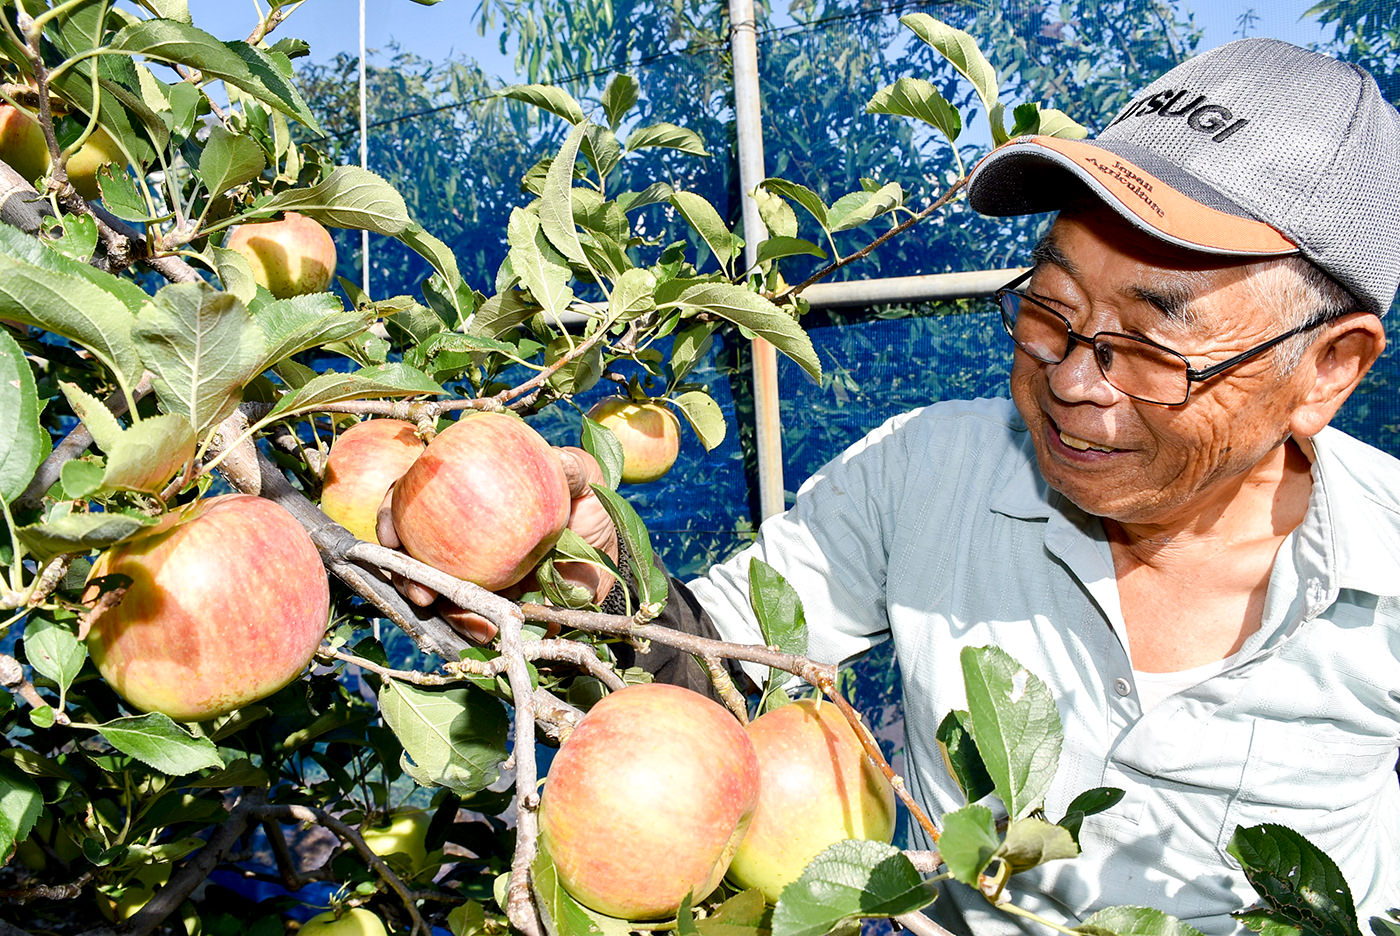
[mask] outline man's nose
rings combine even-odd
[[[1049,387],[1056,397],[1066,403],[1086,402],[1106,406],[1116,401],[1119,392],[1107,381],[1097,359],[1092,342],[1075,335],[1070,338],[1071,344],[1068,355],[1058,364],[1046,364]]]

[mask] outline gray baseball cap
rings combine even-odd
[[[1058,210],[1087,189],[1145,233],[1190,250],[1246,260],[1301,254],[1351,292],[1366,311],[1384,315],[1400,286],[1400,113],[1385,100],[1372,77],[1355,66],[1274,39],[1253,38],[1235,41],[1181,63],[1146,88],[1093,140],[1069,140],[1045,136],[1018,137],[987,155],[972,172],[968,196],[973,209],[988,215],[1016,215]]]

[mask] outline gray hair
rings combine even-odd
[[[1295,255],[1256,262],[1246,266],[1244,282],[1252,300],[1262,309],[1271,314],[1282,332],[1300,326],[1311,320],[1329,320],[1361,309],[1360,304],[1347,290],[1312,263],[1300,256]],[[1297,367],[1316,336],[1315,330],[1308,330],[1285,341],[1274,351],[1273,360],[1281,373],[1287,374]]]

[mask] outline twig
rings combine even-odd
[[[614,669],[599,659],[594,649],[589,645],[573,640],[546,639],[527,643],[522,647],[525,658],[533,663],[544,660],[573,664],[599,680],[611,691],[617,691],[625,687],[625,682]],[[446,665],[449,670],[468,661]]]
[[[92,881],[94,874],[90,871],[86,871],[70,883],[56,885],[42,884],[34,884],[22,888],[0,889],[0,899],[22,904],[36,899],[53,900],[67,900],[77,898]],[[4,936],[3,922],[0,922],[0,936]]]
[[[940,833],[927,814],[908,791],[904,779],[896,773],[885,758],[873,736],[859,714],[835,688],[834,681],[819,685],[823,693],[835,703],[855,731],[869,759],[882,771],[896,794],[909,810],[919,824],[935,843],[940,839]]]
[[[749,720],[746,701],[735,685],[729,673],[715,656],[705,653],[700,658],[721,700],[743,725],[747,725]]]
[[[20,695],[34,709],[47,709],[53,712],[57,724],[66,725],[71,722],[66,713],[51,706],[40,694],[24,673],[22,665],[13,657],[6,654],[0,654],[0,686]]]
[[[916,911],[893,917],[894,922],[917,936],[956,936],[951,931],[938,924],[922,913]]]

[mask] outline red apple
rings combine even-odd
[[[377,544],[376,523],[377,511],[388,490],[418,457],[425,447],[411,422],[392,419],[373,419],[358,423],[340,434],[332,446],[328,456],[323,477],[321,510],[361,540]]]
[[[580,902],[604,914],[631,920],[659,919],[674,915],[688,893],[700,901],[718,885],[746,828],[758,794],[758,765],[751,743],[734,717],[718,703],[690,690],[665,684],[644,684],[621,689],[595,705],[561,747],[550,768],[540,808],[540,832],[565,889]]]
[[[315,220],[295,212],[286,212],[282,220],[244,224],[236,227],[225,246],[242,254],[249,261],[256,282],[266,288],[274,297],[282,299],[325,290],[332,281],[337,261],[335,244],[328,231]]]
[[[120,572],[132,581],[118,603],[94,614],[87,641],[94,664],[114,690],[137,709],[163,713],[179,721],[200,721],[223,714],[274,693],[295,678],[309,663],[327,627],[329,592],[325,570],[309,536],[284,507],[252,495],[233,494],[204,499],[187,510],[172,512],[148,533],[106,551],[91,568],[90,579]]]
[[[621,480],[627,483],[644,483],[657,480],[669,471],[678,456],[680,440],[679,420],[667,405],[655,401],[637,402],[625,397],[610,397],[594,405],[588,412],[589,417],[612,431],[621,444],[624,456]]]
[[[499,412],[469,413],[437,435],[394,486],[392,517],[401,545],[413,557],[457,577],[496,591],[520,581],[550,550],[569,521],[570,493],[560,457],[541,436],[514,414]]]
[[[32,182],[47,172],[50,164],[50,155],[43,132],[38,122],[27,113],[9,104],[2,104],[0,108],[0,159],[7,163],[27,181]]]
[[[760,792],[755,815],[729,869],[729,879],[743,888],[758,887],[768,901],[775,904],[784,887],[797,879],[807,864],[829,845],[848,839],[892,840],[896,817],[893,791],[883,774],[868,759],[853,729],[835,705],[810,698],[778,708],[754,720],[746,729],[757,753],[760,769]]]

